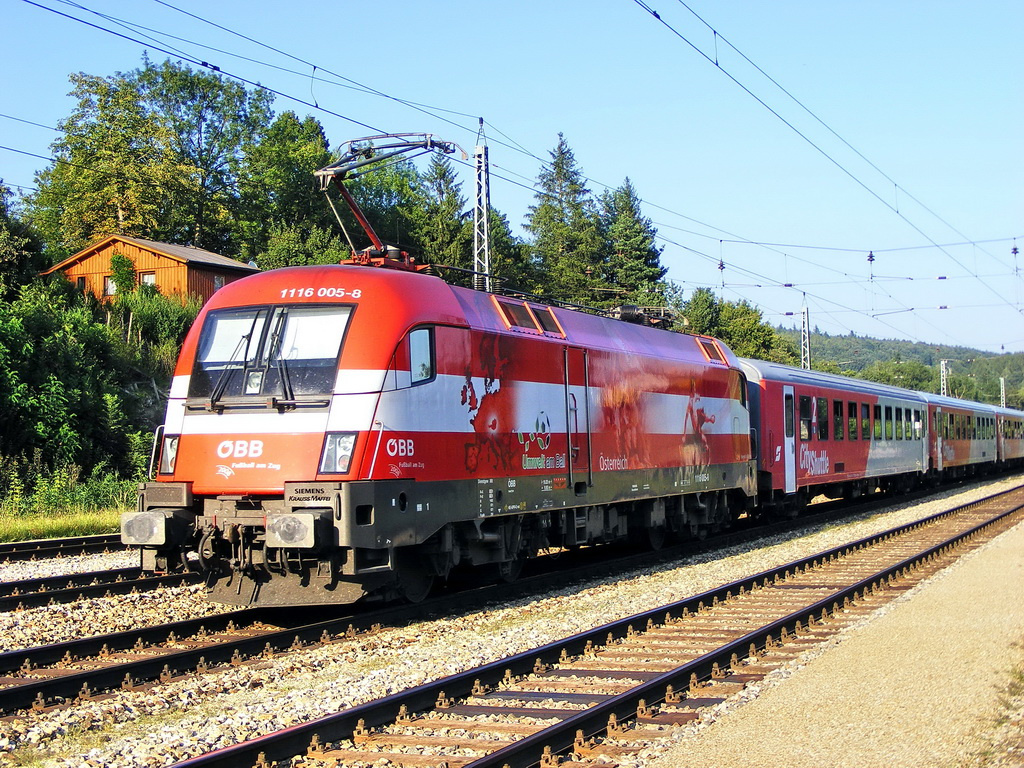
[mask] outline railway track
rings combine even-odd
[[[40,559],[117,551],[127,549],[121,542],[120,534],[102,534],[56,539],[45,539],[29,541],[0,543],[0,563],[22,560]]]
[[[689,554],[731,546],[848,516],[849,505],[823,505],[817,514],[726,533],[706,542],[689,542],[655,553],[627,554],[609,558],[607,549],[597,559],[578,552],[564,553],[562,559],[533,563],[536,573],[513,584],[490,585],[436,597],[420,605],[350,607],[329,620],[309,624],[301,620],[302,610],[251,609],[79,639],[0,654],[0,715],[30,708],[40,711],[101,697],[114,688],[134,690],[223,667],[263,662],[269,656],[308,647],[351,640],[356,635],[383,626],[401,625],[435,616],[477,610],[490,603],[544,592],[562,584],[608,576],[635,568],[671,562]],[[194,575],[182,574],[132,581],[136,568],[38,580],[45,589],[31,594],[0,596],[0,607],[30,600],[36,605],[72,599],[83,591],[101,595],[125,593],[198,580]],[[879,495],[855,505],[862,514],[892,503],[890,498]],[[106,579],[109,584],[68,585],[69,578],[91,582]],[[25,592],[13,584],[5,586],[11,591]]]
[[[81,599],[112,596],[152,590],[161,587],[168,587],[199,583],[202,577],[194,573],[178,573],[159,576],[145,576],[138,567],[109,570],[0,583],[0,612],[24,609],[45,605],[71,602]]]
[[[700,708],[718,703],[866,611],[871,610],[1024,517],[1024,487],[742,579],[694,597],[618,621],[465,672],[459,673],[320,719],[176,764],[181,768],[248,765],[269,766],[273,761],[290,760],[292,766],[332,766],[386,763],[414,768],[429,766],[494,768],[557,764],[559,755],[572,751],[578,760],[621,758],[660,740],[672,726],[698,718]]]

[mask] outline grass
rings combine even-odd
[[[71,511],[54,514],[44,514],[34,513],[11,516],[0,516],[0,542],[8,542],[117,532],[119,528],[119,519],[122,509],[105,509],[93,511]]]

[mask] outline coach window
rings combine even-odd
[[[807,396],[800,396],[799,402],[800,408],[800,439],[806,441],[811,440],[812,434],[812,409],[811,398]]]
[[[895,440],[902,440],[904,432],[903,427],[902,408],[895,408],[895,420],[894,424],[895,432]]]
[[[881,440],[883,432],[882,429],[882,408],[879,404],[874,406],[873,421],[873,440]]]
[[[835,440],[843,440],[845,428],[844,421],[844,408],[843,401],[836,399],[833,403],[833,431]]]
[[[431,328],[419,328],[410,332],[409,337],[410,371],[412,385],[432,380],[434,376],[433,332]]]
[[[861,436],[863,440],[869,440],[871,437],[871,431],[870,408],[869,404],[861,403]]]
[[[785,437],[790,438],[794,437],[794,398],[792,394],[786,394],[784,400],[785,401],[784,408]]]
[[[920,410],[914,410],[914,438],[920,440],[922,437],[922,415]]]
[[[818,438],[821,440],[828,440],[829,431],[828,426],[828,420],[829,416],[828,407],[828,402],[827,398],[817,398],[817,426]]]
[[[885,406],[885,419],[884,440],[892,440],[894,435],[893,428],[893,410],[891,406]]]
[[[848,435],[850,440],[856,440],[858,437],[857,410],[857,404],[854,402],[847,402],[847,408],[848,422],[847,427]]]

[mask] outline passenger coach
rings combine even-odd
[[[818,493],[856,497],[876,486],[886,490],[909,489],[928,467],[927,400],[921,393],[871,382],[745,358],[740,361],[748,380],[749,397],[759,470],[759,499],[763,508],[782,506],[797,510]]]

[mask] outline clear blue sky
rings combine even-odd
[[[748,299],[772,322],[797,323],[805,300],[813,323],[824,331],[977,347],[991,352],[1024,350],[1024,255],[1012,256],[1013,245],[1024,248],[1024,86],[1020,49],[1024,4],[1018,0],[980,2],[883,0],[848,3],[649,0],[661,22],[634,0],[520,0],[516,2],[262,2],[172,0],[174,6],[292,55],[281,55],[151,0],[35,0],[45,6],[137,39],[150,34],[149,56],[159,62],[171,48],[330,111],[277,97],[274,108],[317,116],[334,145],[374,132],[430,132],[472,150],[479,116],[485,117],[492,164],[492,203],[517,226],[522,224],[541,165],[563,131],[595,194],[630,177],[664,240],[663,262],[685,290],[709,286],[729,300]],[[9,116],[53,127],[72,110],[67,75],[74,71],[104,76],[138,67],[145,47],[20,0],[4,0],[0,40],[6,64],[0,109],[0,146],[47,157],[55,132],[10,120]],[[46,161],[0,148],[0,176],[8,185],[30,187]],[[91,11],[156,30],[127,29]],[[463,168],[464,192],[472,195],[472,173]],[[299,75],[275,71],[263,63],[298,70]],[[371,94],[335,75],[392,97]],[[804,109],[756,68],[798,99]]]

